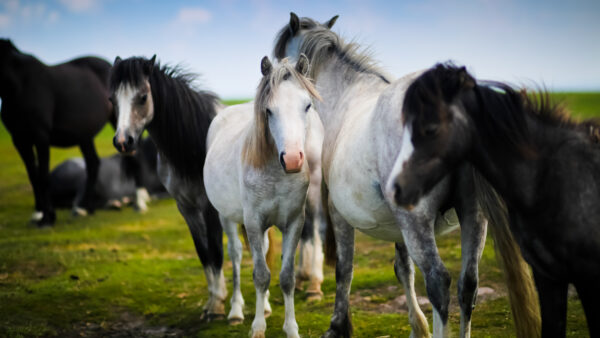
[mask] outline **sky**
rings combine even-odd
[[[600,0],[545,1],[511,0],[475,0],[455,1],[433,0],[405,1],[313,1],[307,0],[285,1],[258,0],[248,1],[227,0],[213,1],[83,0],[0,0],[0,37],[10,38],[21,51],[32,54],[46,64],[55,64],[83,55],[97,55],[112,62],[116,56],[156,56],[161,63],[180,64],[190,71],[200,74],[199,87],[213,91],[225,99],[253,98],[260,76],[260,60],[265,55],[271,55],[275,35],[289,20],[290,11],[323,22],[338,14],[339,18],[333,29],[347,41],[354,41],[367,48],[385,71],[397,77],[448,60],[464,65],[478,78],[503,81],[529,86],[542,85],[551,90],[570,91],[600,91]]]

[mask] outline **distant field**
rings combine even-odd
[[[4,127],[0,125],[0,336],[152,336],[247,337],[254,313],[254,292],[250,254],[245,251],[242,269],[242,291],[246,301],[244,325],[229,327],[225,321],[204,323],[199,320],[203,304],[207,299],[206,282],[188,230],[172,199],[153,202],[148,213],[141,216],[129,208],[120,212],[100,210],[88,218],[72,218],[66,210],[59,211],[57,225],[50,229],[39,229],[27,223],[33,207],[33,197],[24,167],[16,152]],[[393,272],[394,244],[378,241],[358,233],[351,301],[356,337],[407,337],[410,331],[407,315],[398,298],[404,293]],[[480,286],[493,289],[491,296],[482,297],[473,315],[473,337],[509,337],[515,335],[500,271],[496,264],[492,244],[488,241],[480,267]],[[326,267],[323,288],[326,297],[321,302],[306,302],[304,292],[297,292],[295,297],[297,319],[302,337],[318,337],[327,329],[333,306],[335,285],[334,269]],[[600,117],[600,93],[557,93],[552,96],[565,101],[577,117]],[[460,265],[460,241],[458,231],[437,239],[441,255],[452,276],[451,293],[455,295]],[[267,319],[267,337],[283,337],[283,298],[278,285],[278,264],[272,272],[270,291],[273,315]],[[569,300],[568,337],[584,337],[588,335],[584,315],[578,300],[574,297]],[[100,156],[114,155],[111,128],[107,127],[95,139]],[[68,158],[80,155],[77,148],[64,150],[52,149],[50,165],[54,166]],[[454,295],[451,308],[451,331],[458,336],[459,314]],[[225,273],[231,294],[231,264],[226,256]],[[417,273],[417,293],[426,297],[422,276]],[[431,306],[425,306],[426,314],[431,321]]]

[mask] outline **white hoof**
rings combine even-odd
[[[74,216],[83,217],[88,215],[88,213],[85,209],[75,206],[72,209],[72,215]]]
[[[43,218],[43,212],[39,211],[36,211],[32,213],[30,217],[30,221],[33,223],[35,223],[39,221]]]

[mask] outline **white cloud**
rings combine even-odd
[[[69,11],[77,13],[89,12],[94,10],[99,7],[100,0],[60,0],[60,3],[66,7]]]
[[[0,13],[0,28],[4,29],[9,27],[11,24],[11,19],[10,15],[2,13]]]
[[[212,13],[202,8],[182,8],[179,12],[176,21],[182,24],[203,24],[209,22],[212,18]]]
[[[22,25],[36,24],[40,23],[51,24],[57,23],[60,17],[58,12],[54,10],[50,11],[44,3],[30,3],[24,4],[17,0],[10,0],[6,1],[2,1],[0,10],[0,28],[8,29],[15,25],[21,24]]]

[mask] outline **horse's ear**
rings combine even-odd
[[[154,54],[150,60],[146,61],[143,68],[145,75],[149,75],[151,74],[155,64],[156,60],[156,54]]]
[[[301,53],[295,67],[296,71],[304,76],[307,76],[309,68],[309,63],[308,59],[305,54]]]
[[[291,32],[292,36],[295,36],[298,31],[299,31],[300,25],[299,19],[297,15],[293,12],[290,12],[290,17],[289,28]]]
[[[265,55],[261,61],[261,74],[262,72],[263,76],[266,76],[270,74],[272,69],[272,65],[268,57],[266,56]]]
[[[471,89],[475,87],[475,79],[469,74],[464,66],[459,69],[459,83],[462,89]]]
[[[117,55],[113,63],[113,66],[116,66],[123,60],[118,56]]]
[[[331,18],[331,19],[324,23],[330,30],[335,23],[339,17],[339,15],[335,15],[335,16]]]

